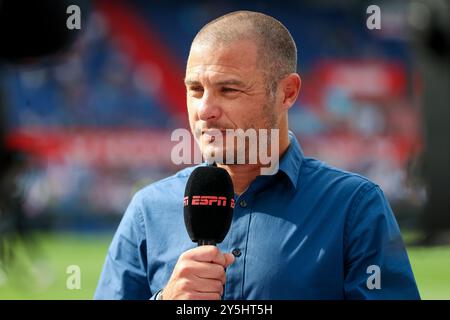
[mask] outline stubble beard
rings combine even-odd
[[[257,140],[256,147],[256,154],[259,154],[259,145],[260,129],[267,129],[267,143],[266,150],[271,150],[271,143],[279,143],[279,141],[272,141],[271,136],[271,129],[279,129],[279,119],[275,111],[275,102],[273,98],[269,97],[265,104],[262,107],[262,115],[265,120],[261,123],[254,121],[245,124],[244,128],[236,128],[245,131],[252,129],[256,131]],[[233,156],[234,162],[230,162],[227,158],[227,152],[230,152],[225,144],[226,143],[226,139],[225,135],[222,135],[222,146],[214,146],[214,142],[205,143],[205,142],[202,138],[201,130],[196,129],[195,136],[204,158],[207,158],[208,156],[215,157],[217,148],[222,148],[222,164],[231,165],[240,165],[236,162],[238,158],[238,152],[242,152],[242,150],[238,150],[237,145],[237,140],[235,137],[233,144]],[[245,141],[245,164],[249,164],[251,147],[250,146],[249,140],[246,136]],[[223,129],[222,127],[217,129]]]

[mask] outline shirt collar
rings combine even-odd
[[[279,165],[279,170],[285,173],[288,177],[292,184],[294,188],[297,188],[297,184],[298,178],[300,171],[300,169],[304,155],[300,145],[294,134],[289,130],[289,136],[290,144],[284,155],[281,157]]]
[[[288,133],[290,143],[287,149],[284,154],[280,159],[278,171],[273,173],[276,174],[280,171],[287,175],[293,187],[297,189],[297,183],[301,165],[304,157],[303,151],[297,139],[293,133],[290,130]],[[200,166],[207,166],[208,164],[207,162],[203,162]]]

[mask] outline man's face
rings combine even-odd
[[[265,129],[278,128],[278,113],[275,101],[267,92],[264,74],[257,64],[257,45],[249,41],[238,41],[225,46],[213,46],[206,44],[193,44],[187,64],[185,82],[187,90],[187,105],[191,130],[198,141],[202,152],[209,152],[213,149],[222,148],[222,145],[215,144],[211,136],[216,130],[237,129]],[[227,150],[221,149],[224,155]]]

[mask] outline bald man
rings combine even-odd
[[[214,299],[418,299],[419,295],[399,229],[389,205],[379,186],[361,176],[334,168],[316,159],[305,157],[297,140],[288,129],[288,110],[295,103],[301,87],[301,79],[297,72],[297,55],[296,46],[288,30],[276,19],[258,12],[239,11],[222,16],[203,27],[193,41],[187,63],[185,80],[190,127],[203,153],[215,154],[226,151],[236,152],[234,145],[214,143],[211,132],[225,132],[238,129],[247,130],[275,129],[278,134],[269,138],[269,144],[277,144],[277,167],[271,174],[261,174],[262,162],[249,163],[249,146],[245,146],[245,163],[223,161],[218,164],[229,172],[234,185],[236,206],[230,231],[223,242],[217,246],[194,247],[185,229],[183,217],[183,198],[185,185],[194,167],[187,168],[170,177],[147,186],[134,196],[118,228],[109,250],[95,296],[96,299]]]

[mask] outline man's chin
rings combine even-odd
[[[209,163],[215,162],[219,164],[226,164],[227,149],[225,148],[216,147],[210,146],[208,146],[202,150],[203,158]]]
[[[248,156],[244,156],[238,157],[235,151],[231,150],[229,152],[231,153],[227,154],[227,149],[221,149],[211,148],[209,149],[205,149],[205,152],[202,153],[204,161],[210,163],[214,162],[218,164],[232,165],[245,164],[256,164],[256,162],[250,162]]]

